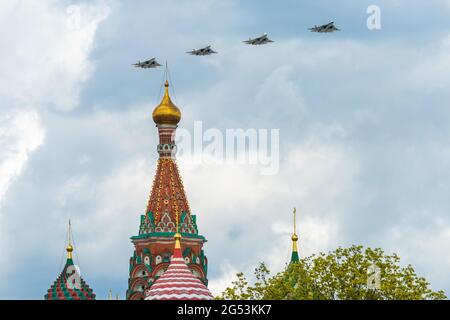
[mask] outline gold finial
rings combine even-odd
[[[72,247],[71,224],[70,218],[69,220],[68,237],[68,246],[66,247],[67,255],[67,259],[72,259],[73,245]]]
[[[181,238],[181,234],[177,232],[176,232],[174,236],[175,242],[175,249],[179,249],[181,248],[181,244],[180,242]]]
[[[297,245],[298,237],[296,231],[296,209],[294,206],[293,215],[294,220],[293,229],[293,233],[291,238],[292,240],[292,248],[291,263],[295,263],[295,262],[299,261],[298,249]]]
[[[154,122],[158,125],[177,125],[181,119],[181,111],[171,100],[169,92],[169,83],[167,79],[166,79],[164,84],[165,90],[164,96],[160,103],[154,110],[152,115]]]
[[[67,259],[73,259],[73,254],[72,256],[73,249],[72,245],[69,244],[66,249],[67,253]]]
[[[293,251],[297,251],[297,246],[298,236],[296,232],[296,209],[295,206],[293,212],[294,220],[293,229],[293,233],[291,238],[293,242]]]
[[[181,248],[180,239],[181,241],[181,234],[179,232],[179,214],[177,209],[176,214],[176,233],[174,234],[175,244],[175,249],[180,248]]]

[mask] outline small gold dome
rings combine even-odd
[[[154,122],[158,125],[162,124],[171,125],[177,125],[181,118],[181,112],[179,108],[172,102],[170,98],[168,89],[169,85],[168,81],[166,79],[165,86],[165,93],[163,98],[159,105],[155,108],[152,115]]]
[[[293,239],[291,240],[295,242],[298,241],[298,236],[295,234],[293,234],[291,239]]]
[[[175,249],[181,248],[180,239],[181,241],[181,234],[177,232],[177,234],[176,232],[174,236],[175,244]]]
[[[69,253],[73,251],[73,248],[71,244],[69,244],[66,249],[68,251],[66,252],[70,252]]]

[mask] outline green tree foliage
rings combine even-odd
[[[386,300],[394,299],[398,300],[447,299],[443,291],[432,291],[426,279],[418,276],[411,265],[400,267],[400,258],[395,254],[387,255],[380,249],[363,248],[362,246],[353,246],[349,248],[339,248],[327,254],[322,253],[308,257],[287,266],[285,270],[269,278],[270,272],[263,262],[255,270],[255,283],[250,286],[243,273],[238,273],[236,281],[232,282],[232,286],[226,289],[217,299],[247,300],[258,300],[262,299],[275,300]],[[379,270],[378,276],[375,271],[370,270]],[[378,283],[375,279],[379,279]]]

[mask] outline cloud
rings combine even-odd
[[[35,112],[31,110],[25,111],[16,111],[11,111],[6,114],[0,115],[0,150],[2,150],[0,157],[0,225],[3,226],[6,219],[11,219],[11,215],[5,217],[2,213],[2,208],[5,196],[10,186],[14,181],[22,172],[31,154],[44,142],[45,132],[40,120]],[[8,255],[13,248],[7,245],[2,245],[2,254],[0,258],[0,277],[6,269],[6,264],[8,264]],[[0,240],[2,244],[8,243],[4,230],[0,231]]]
[[[358,164],[351,150],[341,147],[328,145],[324,142],[310,141],[288,152],[285,160],[281,162],[280,171],[276,176],[262,176],[257,167],[237,164],[219,165],[198,164],[182,157],[179,161],[182,174],[192,210],[197,216],[200,232],[209,239],[205,249],[210,262],[210,277],[216,291],[224,290],[225,279],[229,279],[231,271],[237,270],[251,273],[258,262],[266,262],[274,273],[279,271],[287,261],[291,248],[290,236],[292,223],[292,208],[296,205],[300,212],[299,225],[302,255],[332,248],[340,243],[338,218],[347,215],[345,204],[339,203],[339,199],[346,196],[353,191],[353,181],[358,174]],[[232,267],[224,269],[219,266],[229,263]]]
[[[227,262],[220,265],[220,276],[215,277],[211,279],[209,279],[208,288],[214,296],[219,296],[226,288],[231,286],[232,282],[236,280],[236,274],[241,271],[235,269],[229,262]]]
[[[76,105],[81,82],[87,79],[89,66],[88,56],[98,23],[106,17],[108,11],[104,5],[80,5],[80,12],[85,15],[83,22],[76,31],[69,29],[67,24],[68,16],[64,9],[55,5],[52,1],[44,1],[22,5],[14,1],[4,0],[0,8],[1,26],[2,30],[8,30],[0,40],[0,45],[4,48],[12,48],[12,50],[2,50],[0,62],[1,77],[0,88],[0,109],[2,113],[0,121],[0,134],[2,149],[7,151],[1,157],[1,170],[0,201],[4,195],[12,177],[19,175],[27,159],[34,150],[44,142],[44,128],[38,111],[41,107],[50,105],[63,110],[72,108]],[[18,24],[18,28],[10,27]]]
[[[0,40],[0,45],[4,48],[12,48],[12,50],[2,50],[0,62],[0,69],[2,73],[0,91],[0,98],[19,106],[24,104],[31,105],[35,108],[52,107],[59,110],[69,110],[76,107],[81,86],[87,79],[91,71],[91,64],[88,58],[96,31],[99,24],[108,14],[107,7],[100,1],[89,4],[78,5],[81,16],[79,26],[71,28],[69,24],[71,13],[66,11],[66,7],[60,5],[55,1],[42,1],[24,4],[20,4],[15,1],[5,0],[0,13],[2,30],[8,30]]]
[[[420,277],[426,274],[426,278],[431,284],[433,290],[441,290],[447,288],[450,284],[447,277],[447,272],[450,267],[450,258],[446,253],[450,251],[450,225],[448,221],[440,218],[434,218],[428,219],[428,214],[423,221],[421,226],[406,222],[401,225],[394,225],[385,232],[383,243],[384,247],[390,249],[400,255],[403,262],[411,263]]]
[[[28,215],[18,215],[9,208],[8,201],[11,190],[20,185],[22,177],[27,170],[35,170],[29,163],[38,148],[43,149],[49,137],[47,125],[47,113],[52,110],[67,111],[77,107],[79,95],[92,70],[92,65],[88,58],[94,43],[94,38],[98,25],[108,15],[108,9],[104,2],[100,1],[80,5],[81,23],[75,30],[68,27],[69,16],[65,6],[54,0],[25,3],[9,0],[0,3],[0,28],[4,31],[0,40],[0,46],[5,49],[0,52],[0,144],[2,151],[0,158],[0,210],[2,245],[2,256],[0,262],[2,284],[11,270],[12,238],[14,233],[10,228],[19,216],[23,224],[24,218],[29,222]],[[31,200],[30,205],[36,207],[40,197]],[[32,194],[38,194],[39,185],[34,185]],[[19,201],[30,198],[23,194]],[[4,284],[6,288],[13,284]]]
[[[0,148],[2,151],[0,158],[0,206],[9,186],[15,177],[20,175],[31,153],[37,149],[44,142],[45,132],[41,122],[36,112],[32,110],[24,111],[19,111],[15,110],[0,116]]]

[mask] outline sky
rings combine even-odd
[[[259,262],[265,261],[273,273],[282,270],[289,258],[292,208],[297,206],[300,255],[305,256],[355,244],[381,248],[388,253],[398,253],[403,265],[410,264],[431,283],[432,289],[450,291],[450,165],[450,89],[450,30],[447,22],[450,16],[450,0],[326,1],[228,1],[129,1],[107,0],[85,1],[46,0],[38,1],[1,0],[0,5],[0,284],[0,299],[41,299],[62,269],[68,218],[72,220],[77,259],[83,276],[101,300],[107,298],[109,288],[123,300],[127,286],[129,257],[134,253],[130,237],[137,234],[140,215],[144,213],[155,170],[157,133],[150,114],[159,101],[164,69],[138,70],[130,64],[152,57],[169,64],[173,99],[183,112],[180,128],[193,131],[195,121],[202,121],[204,129],[279,129],[279,169],[276,174],[262,175],[257,165],[231,163],[219,164],[194,162],[195,154],[178,159],[191,210],[196,215],[200,233],[208,239],[204,249],[209,260],[209,288],[216,294],[229,285],[238,270],[250,274]],[[381,30],[369,30],[366,23],[370,4],[380,7]],[[331,34],[309,33],[308,27],[334,21],[342,31]],[[266,32],[275,42],[265,46],[246,46],[242,41]],[[205,57],[188,56],[185,51],[211,44],[219,54]]]

